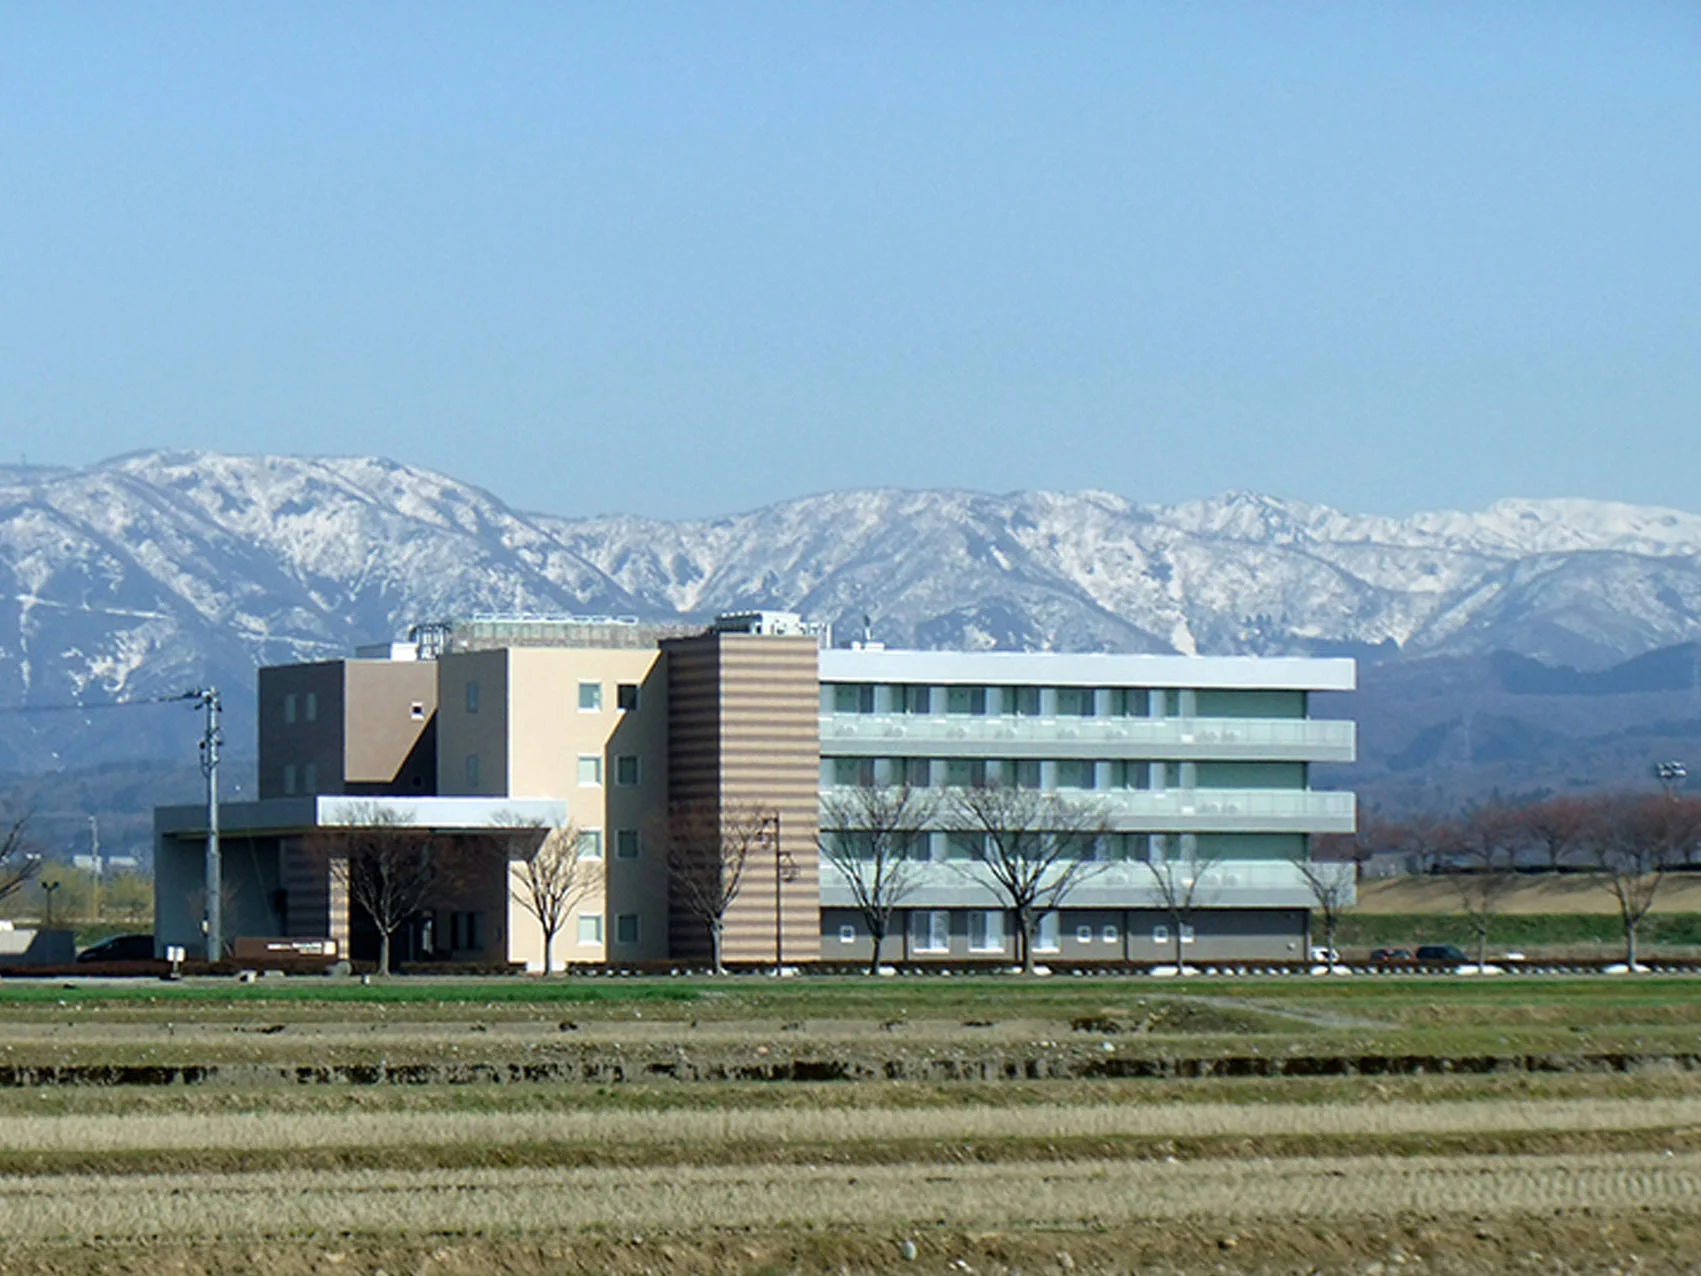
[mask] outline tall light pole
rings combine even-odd
[[[1664,788],[1668,799],[1675,799],[1675,791],[1687,779],[1687,768],[1681,761],[1673,760],[1657,763],[1654,769],[1656,777]]]
[[[53,930],[53,895],[63,884],[58,880],[43,880],[40,885],[44,895],[44,930]]]
[[[781,838],[781,821],[779,811],[773,810],[764,822],[772,839],[775,873],[775,935],[776,977],[783,975],[783,887],[785,883],[796,880],[799,871],[790,856],[783,852]]]

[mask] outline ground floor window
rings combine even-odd
[[[989,910],[977,910],[969,912],[969,949],[975,952],[1000,952],[1003,948],[1003,917],[1001,911]]]
[[[603,943],[603,920],[601,915],[585,914],[577,918],[577,942],[582,945],[591,945]]]
[[[941,953],[949,951],[949,912],[944,910],[923,910],[912,913],[912,945],[915,951],[927,953]]]
[[[839,927],[838,935],[840,944],[851,944],[855,942],[856,938],[856,931],[854,925],[848,924],[844,924]]]
[[[616,943],[626,946],[635,945],[639,942],[640,928],[639,914],[619,914],[616,920]]]
[[[1056,910],[1040,914],[1035,935],[1035,951],[1040,952],[1058,952],[1060,945],[1060,925],[1059,916]]]

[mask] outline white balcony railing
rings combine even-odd
[[[1315,889],[1299,866],[1287,860],[1244,860],[1191,865],[1185,861],[1153,866],[1142,862],[1114,862],[1094,865],[1069,892],[1069,906],[1080,908],[1162,908],[1163,900],[1159,875],[1174,873],[1184,890],[1195,867],[1199,878],[1191,898],[1198,907],[1310,907],[1316,898]],[[934,862],[915,865],[905,903],[912,907],[997,907],[1002,897],[983,867],[969,862]],[[1308,864],[1320,885],[1331,885],[1345,891],[1349,906],[1354,897],[1354,866],[1350,864]],[[829,907],[851,906],[852,894],[841,874],[824,867],[821,876],[822,903]]]
[[[1144,718],[1048,718],[882,714],[825,714],[819,721],[823,751],[865,753],[874,744],[896,752],[922,750],[932,744],[952,746],[954,752],[965,746],[986,746],[996,754],[1018,746],[1065,745],[1077,756],[1083,746],[1101,745],[1111,757],[1133,756],[1140,748],[1158,748],[1193,753],[1265,751],[1303,759],[1317,754],[1348,759],[1356,747],[1356,726],[1352,721],[1328,719]]]
[[[1352,792],[1260,789],[1080,790],[1060,790],[1060,795],[1075,802],[1097,806],[1117,829],[1159,831],[1239,831],[1263,829],[1274,831],[1349,832],[1355,827],[1355,796]],[[821,788],[823,804],[849,805],[855,789],[829,785]]]

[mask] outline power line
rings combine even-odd
[[[34,705],[0,706],[0,714],[26,715],[65,712],[77,712],[123,708],[146,707],[155,705],[186,702],[200,699],[200,691],[187,692],[130,700]]]

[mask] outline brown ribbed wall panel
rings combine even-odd
[[[776,900],[776,867],[772,856],[763,853],[747,865],[743,886],[725,919],[723,955],[728,962],[775,962],[777,921],[783,926],[783,956],[786,961],[813,961],[819,956],[819,868],[816,841],[819,771],[817,648],[814,639],[733,634],[713,634],[663,643],[668,660],[670,803],[754,804],[779,813],[781,851],[795,869],[794,879],[782,883]],[[692,916],[678,908],[670,909],[670,946],[674,957],[699,960],[709,955],[707,934]]]
[[[721,638],[721,743],[720,776],[723,800],[756,803],[777,810],[781,823],[781,850],[795,870],[794,879],[783,883],[779,892],[779,912],[784,924],[784,958],[807,962],[819,957],[819,871],[817,845],[819,762],[819,696],[818,647],[813,639],[724,634]],[[776,871],[771,857],[748,869],[746,885],[727,916],[725,952],[728,961],[775,961]]]

